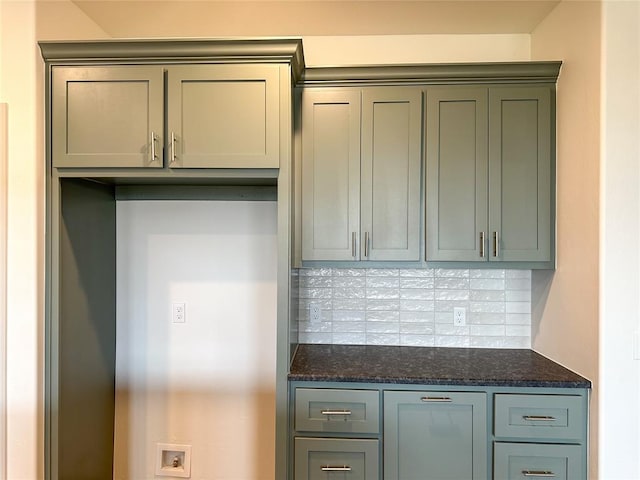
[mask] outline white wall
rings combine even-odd
[[[567,1],[559,4],[532,33],[532,59],[557,59],[563,62],[557,89],[557,267],[555,272],[534,272],[532,300],[533,311],[532,345],[535,350],[580,373],[592,381],[594,386],[591,402],[591,443],[590,470],[593,479],[597,473],[599,365],[598,341],[599,309],[598,258],[599,238],[600,112],[599,106],[600,88],[600,4],[596,2],[575,2]]]
[[[634,337],[640,330],[640,69],[640,2],[605,1],[603,5],[602,82],[601,214],[600,343],[600,397],[599,428],[600,478],[610,480],[640,479],[640,361],[633,358]]]
[[[314,66],[431,63],[446,63],[488,61],[519,61],[528,60],[530,53],[530,35],[521,34],[487,35],[410,35],[328,36],[304,36],[303,40],[306,66]]]
[[[115,479],[153,479],[156,443],[192,444],[192,479],[225,480],[272,480],[275,467],[275,392],[277,223],[275,202],[121,201],[117,205],[117,310]],[[172,323],[170,315],[172,302],[186,302],[186,323]]]
[[[67,38],[103,38],[108,36],[69,1],[37,2],[30,0],[2,0],[0,4],[0,102],[8,103],[8,124],[7,227],[7,352],[7,443],[7,478],[14,480],[33,480],[43,477],[43,415],[44,233],[44,78],[42,62],[36,42],[40,39]],[[51,15],[56,10],[62,15]]]

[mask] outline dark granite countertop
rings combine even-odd
[[[566,368],[531,350],[525,349],[493,349],[380,346],[300,344],[292,363],[289,380],[296,381],[322,381],[446,385],[576,388],[591,388],[591,382]]]

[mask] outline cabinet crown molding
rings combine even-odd
[[[304,57],[301,38],[222,38],[220,39],[119,40],[73,41],[40,41],[39,45],[45,62],[59,64],[116,63],[129,64],[133,62],[148,63],[196,62],[223,63],[291,63],[294,82],[301,78],[304,70]]]
[[[469,63],[420,64],[402,65],[342,66],[328,67],[315,67],[305,69],[300,84],[304,86],[387,85],[417,84],[422,85],[428,84],[505,83],[532,83],[536,82],[555,83],[558,78],[562,61],[544,61],[540,62]]]

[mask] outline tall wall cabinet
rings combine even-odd
[[[48,480],[113,478],[116,295],[116,200],[123,198],[158,199],[269,199],[278,201],[278,302],[276,422],[277,466],[276,478],[286,478],[287,398],[286,378],[294,337],[289,331],[290,246],[292,111],[292,89],[304,67],[300,39],[267,40],[63,42],[44,42],[40,44],[47,68],[47,243],[45,467]]]

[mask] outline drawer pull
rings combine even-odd
[[[556,418],[552,416],[532,415],[526,415],[522,417],[524,420],[531,421],[556,421]]]
[[[351,467],[346,465],[340,466],[335,466],[328,465],[324,466],[321,466],[321,471],[328,472],[349,472],[353,469]]]
[[[323,415],[333,416],[338,415],[350,415],[353,413],[349,410],[322,410],[321,413]]]
[[[449,397],[436,397],[424,396],[426,397],[421,397],[421,401],[424,402],[452,402],[452,399]]]
[[[551,471],[541,471],[527,470],[523,470],[522,472],[523,476],[528,477],[555,477],[556,475]]]

